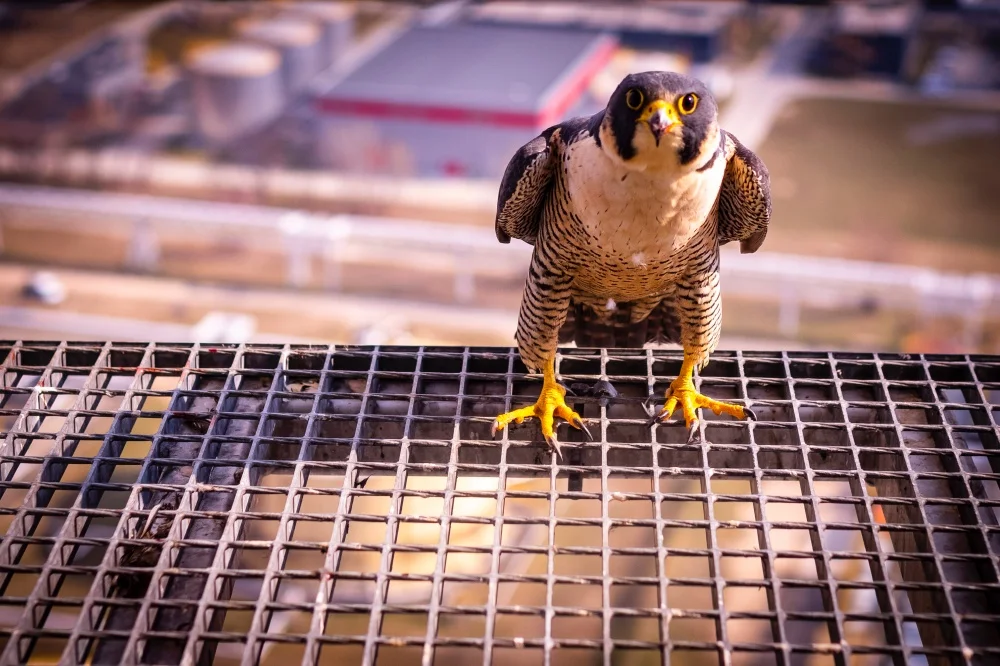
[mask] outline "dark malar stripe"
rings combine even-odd
[[[724,132],[720,131],[720,143],[716,150],[705,164],[697,169],[697,172],[703,172],[711,168],[717,158],[724,150],[725,140],[725,136]]]

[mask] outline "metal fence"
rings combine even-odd
[[[102,267],[177,275],[178,267],[165,268],[161,259],[162,247],[205,242],[218,236],[237,240],[248,253],[262,249],[283,257],[283,267],[269,259],[264,273],[275,275],[275,283],[299,287],[344,288],[343,277],[352,266],[377,266],[387,275],[403,270],[409,283],[419,271],[426,293],[466,304],[480,301],[497,289],[497,280],[520,291],[532,248],[521,242],[499,245],[492,228],[360,215],[323,215],[285,208],[188,200],[144,195],[0,184],[0,255],[18,256],[12,247],[4,248],[4,234],[31,237],[33,257],[38,257],[35,235],[39,230],[69,234],[78,239],[100,239],[106,248],[112,237],[122,238],[121,249],[101,255],[113,264]],[[910,312],[929,317],[950,316],[962,323],[966,345],[973,348],[986,328],[1000,316],[1000,279],[997,275],[949,273],[928,268],[841,259],[769,253],[742,256],[733,248],[724,248],[722,266],[724,292],[737,296],[773,299],[779,305],[776,333],[791,338],[798,336],[802,310],[812,307],[832,310],[865,307]],[[238,282],[247,261],[241,257],[229,274],[225,271],[223,258],[212,256],[217,279]]]
[[[0,342],[0,650],[2,663],[340,663],[989,664],[1000,661],[1000,527],[1000,357],[825,353],[718,353],[697,381],[708,396],[751,402],[760,420],[745,423],[706,415],[700,429],[705,443],[687,444],[684,423],[650,424],[648,417],[680,367],[680,351],[567,349],[557,364],[596,440],[588,443],[566,430],[563,461],[555,460],[530,423],[490,438],[495,413],[533,400],[541,381],[525,375],[515,351],[507,348],[234,346]],[[589,386],[610,380],[618,395],[590,395]]]

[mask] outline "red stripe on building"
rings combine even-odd
[[[320,112],[371,118],[435,122],[450,124],[478,124],[509,128],[539,129],[559,122],[578,99],[595,75],[606,65],[613,55],[617,45],[613,39],[609,38],[600,43],[591,55],[571,72],[550,97],[548,104],[539,112],[523,112],[403,103],[374,100],[319,97],[315,103]]]
[[[486,124],[505,127],[535,127],[540,115],[528,112],[514,112],[472,109],[458,107],[436,106],[365,100],[319,98],[317,102],[318,108],[324,112],[373,118],[438,122],[451,124],[460,123],[471,123]]]

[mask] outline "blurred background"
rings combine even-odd
[[[498,182],[512,153],[546,127],[570,115],[595,113],[627,72],[657,69],[688,72],[706,81],[720,101],[722,125],[765,160],[771,173],[775,215],[763,251],[747,256],[723,248],[724,348],[1000,353],[1000,1],[803,3],[721,2],[207,2],[0,2],[0,339],[510,345],[531,247],[497,243],[493,227]],[[602,590],[556,585],[555,603],[593,608]],[[767,609],[762,589],[748,587],[725,599],[732,609]],[[501,602],[534,606],[544,602],[544,591],[518,585]],[[382,544],[384,526],[375,520],[351,531],[360,543]],[[701,502],[672,502],[664,517],[702,519]],[[594,545],[590,527],[556,533],[560,545]],[[599,502],[560,504],[560,516],[601,516]],[[360,499],[353,511],[380,515],[388,511],[388,495]],[[768,520],[806,520],[800,504],[775,504]],[[545,572],[544,556],[503,563],[504,571]],[[405,512],[437,517],[441,500],[413,498]],[[652,518],[649,503],[625,502],[614,518]],[[399,539],[436,545],[438,528],[428,523]],[[714,641],[714,627],[686,627],[674,619],[676,635]],[[548,504],[506,503],[514,515],[548,516]],[[766,481],[760,493],[801,494],[797,481]],[[491,523],[455,539],[467,544],[493,543]],[[660,492],[705,493],[696,480],[677,478]],[[693,608],[711,608],[708,587],[682,592]],[[548,490],[548,480],[506,479],[507,489]],[[496,516],[496,499],[461,508],[465,515]],[[611,490],[649,493],[648,479],[626,479]],[[417,573],[433,571],[435,558],[413,558],[400,568]],[[747,480],[722,480],[714,492],[750,493]],[[737,580],[762,576],[735,562],[721,574]],[[461,588],[467,603],[485,603],[485,584]],[[668,575],[708,576],[673,557]],[[377,570],[381,551],[371,550],[355,563],[360,570]],[[869,596],[841,602],[841,610],[878,608]],[[413,477],[407,488],[437,489],[446,479]],[[622,602],[630,608],[656,603],[654,589]],[[779,575],[813,578],[791,558]],[[377,476],[367,490],[389,493],[394,479]],[[851,581],[868,575],[859,562],[837,575]],[[851,496],[847,482],[830,483],[823,495]],[[480,479],[459,488],[494,491],[498,480]],[[667,534],[668,545],[705,548],[701,542]],[[651,545],[649,535],[612,541],[614,546]],[[530,529],[512,536],[517,544],[545,541]],[[754,520],[748,504],[722,518]],[[756,548],[755,532],[727,546]],[[800,642],[829,641],[829,635],[805,632]],[[865,552],[858,533],[842,549]],[[510,636],[532,635],[513,617]],[[420,614],[405,628],[425,635]],[[793,550],[804,545],[774,540],[772,546]],[[590,478],[587,491],[609,490]],[[347,590],[365,601],[370,589]]]
[[[1000,190],[994,156],[1000,153],[1000,1],[824,3],[744,2],[217,2],[181,0],[169,2],[0,2],[0,338],[494,344],[511,344],[530,247],[496,243],[492,227],[499,179],[512,152],[544,128],[568,116],[593,113],[627,72],[660,68],[688,72],[706,81],[721,101],[721,124],[764,158],[771,171],[774,206],[773,228],[761,253],[745,256],[724,248],[724,347],[1000,352]]]

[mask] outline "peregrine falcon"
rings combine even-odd
[[[503,244],[516,237],[534,246],[515,335],[522,360],[529,369],[543,371],[543,385],[537,403],[496,417],[493,432],[532,416],[539,418],[544,438],[558,452],[554,416],[586,431],[582,418],[565,403],[566,390],[556,380],[554,366],[557,344],[574,341],[581,346],[641,346],[648,342],[682,344],[684,363],[666,393],[666,404],[655,418],[664,422],[680,406],[692,440],[697,432],[699,407],[741,418],[756,418],[748,407],[709,399],[695,390],[693,372],[704,367],[719,341],[721,325],[719,245],[739,240],[742,253],[755,252],[765,239],[771,212],[768,171],[759,158],[718,125],[718,106],[706,86],[696,79],[672,72],[646,72],[627,76],[613,93],[605,109],[588,118],[575,118],[549,128],[517,151],[506,168],[499,195],[495,234]]]

